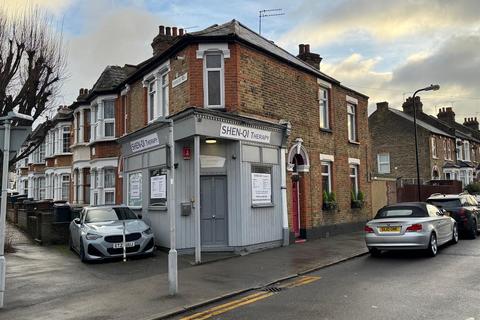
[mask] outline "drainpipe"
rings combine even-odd
[[[178,285],[177,262],[176,237],[176,212],[175,183],[175,151],[173,125],[173,119],[169,119],[169,134],[170,156],[170,197],[169,201],[170,229],[170,248],[168,256],[168,268],[169,290],[170,295],[173,296],[178,293]]]
[[[200,208],[200,146],[200,136],[196,135],[194,138],[194,204],[195,226],[195,263],[200,265],[201,261],[201,241]]]
[[[283,246],[289,246],[289,230],[288,215],[287,196],[287,192],[286,175],[287,171],[286,164],[287,142],[291,132],[291,124],[289,121],[282,119],[278,123],[285,126],[285,129],[282,143],[280,160],[281,182],[281,190],[282,212],[282,220],[283,242]]]
[[[289,233],[288,216],[287,197],[286,174],[286,148],[281,147],[281,152],[281,187],[282,209],[282,216],[283,238],[283,246],[289,246]]]

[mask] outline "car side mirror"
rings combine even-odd
[[[138,219],[142,219],[143,216],[142,213],[138,213],[137,215]]]
[[[443,216],[447,214],[447,211],[444,209],[440,209],[439,212],[440,215]]]
[[[76,218],[73,220],[75,224],[80,224],[81,222],[79,218]]]

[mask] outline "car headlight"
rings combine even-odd
[[[149,228],[143,231],[144,236],[145,235],[149,235],[153,234],[153,232],[151,228]]]
[[[91,233],[87,233],[86,235],[86,239],[89,240],[94,240],[98,239],[102,237],[101,235]]]

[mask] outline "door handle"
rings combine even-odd
[[[215,215],[212,215],[212,218],[215,219]]]

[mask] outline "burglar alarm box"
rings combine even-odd
[[[190,202],[182,202],[181,205],[181,215],[183,216],[187,216],[191,215],[192,207],[192,203]]]

